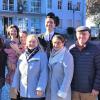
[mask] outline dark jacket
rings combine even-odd
[[[7,55],[2,48],[0,51],[0,88],[2,88],[4,86],[5,82],[5,68],[7,60]]]
[[[45,34],[41,34],[38,37],[39,38],[39,41],[41,45],[42,45],[45,51],[49,45],[50,46],[50,50],[52,49],[52,41],[51,41],[52,39],[50,41],[47,41],[44,39],[44,36]],[[54,33],[54,35],[53,36],[55,35],[58,35],[59,33]],[[52,38],[53,38],[53,37]]]
[[[83,92],[88,93],[92,91],[92,89],[99,90],[100,90],[100,52],[96,45],[92,44],[93,43],[88,42],[85,48],[82,49],[82,51],[80,51],[76,44],[75,44],[70,47],[70,51],[74,58],[74,73],[72,83],[72,90],[75,91]]]

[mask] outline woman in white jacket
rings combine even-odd
[[[65,40],[64,39],[61,35],[55,35],[52,40],[53,47],[52,51],[50,55],[49,62],[49,78],[47,87],[47,91],[46,100],[71,100],[71,87],[70,87],[73,75],[73,58],[69,51],[67,49],[64,45]]]

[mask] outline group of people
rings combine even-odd
[[[1,91],[2,91],[2,87],[3,87],[5,82],[9,84],[11,86],[13,79],[16,68],[17,63],[18,59],[22,52],[23,53],[24,51],[26,46],[24,45],[26,45],[26,41],[27,33],[26,31],[19,32],[19,28],[15,25],[10,25],[8,28],[7,33],[8,37],[6,38],[4,38],[0,37],[0,58],[1,56],[0,61],[0,70],[1,68],[0,73],[0,84],[1,82],[0,87],[1,87],[0,90]],[[7,65],[7,73],[5,78],[5,69]],[[0,91],[0,100],[1,100],[1,93]]]
[[[61,34],[55,32],[55,28],[59,25],[59,20],[57,16],[56,17],[52,12],[47,14],[45,21],[46,32],[43,34],[35,35],[37,34],[32,34],[28,35],[27,32],[23,31],[24,32],[19,32],[19,30],[17,26],[16,25],[12,25],[8,27],[8,32],[7,32],[9,37],[8,39],[3,41],[0,37],[0,58],[1,56],[0,63],[0,94],[5,81],[5,73],[4,75],[6,63],[8,68],[8,72],[6,76],[6,82],[10,84],[11,85],[10,94],[12,100],[97,100],[97,96],[99,95],[100,87],[100,52],[98,47],[90,41],[90,30],[88,27],[84,26],[79,26],[76,30],[76,43],[67,48],[65,44],[66,40]]]

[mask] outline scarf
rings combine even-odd
[[[49,64],[51,65],[58,62],[62,62],[65,54],[66,48],[64,48],[66,47],[62,48],[59,50],[55,52],[52,50],[49,60]]]
[[[27,48],[25,52],[26,52],[26,57],[27,61],[35,55],[40,49],[41,48],[37,47],[33,49],[31,49]]]

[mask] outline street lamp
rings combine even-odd
[[[75,22],[75,17],[76,5],[73,5],[72,9],[73,13],[73,27],[75,27],[75,23],[74,20]]]
[[[75,32],[75,12],[77,9],[76,10],[76,5],[73,5],[72,7],[72,11],[73,15],[72,13],[73,18],[72,16],[73,20],[72,18],[73,26],[73,33]],[[75,34],[73,34],[73,38],[74,41],[75,39]]]

